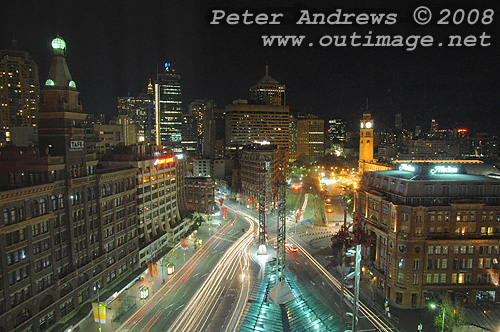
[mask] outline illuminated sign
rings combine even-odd
[[[466,133],[467,131],[467,129],[465,128],[464,128],[457,129],[457,132],[460,133]]]
[[[165,65],[165,69],[166,68],[170,67],[170,62],[165,62],[164,67]]]
[[[165,164],[166,163],[170,163],[174,162],[174,157],[171,157],[167,158],[158,159],[155,161],[155,165]]]
[[[70,149],[84,149],[84,141],[70,141]]]
[[[402,164],[399,166],[399,170],[402,171],[406,171],[413,172],[417,169],[415,167],[409,164]]]
[[[446,174],[451,174],[458,173],[458,167],[446,166],[434,166],[430,171],[431,174],[441,173]]]

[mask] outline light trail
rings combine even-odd
[[[218,244],[223,236],[232,228],[232,223],[236,218],[229,221],[210,238],[184,265],[174,276],[174,277],[170,279],[137,311],[117,330],[120,331],[129,331],[138,323],[156,306],[158,302],[165,301],[178,290],[179,286],[183,285],[184,281],[188,279],[191,274],[201,261],[205,257],[210,253],[210,249]],[[142,332],[147,331],[151,328],[167,307],[159,309],[140,331]],[[168,289],[166,288],[172,286]]]
[[[382,332],[386,332],[393,331],[389,326],[372,311],[361,301],[359,301],[359,309],[362,314],[377,328]],[[334,277],[305,250],[295,239],[290,239],[310,261],[311,263],[315,265],[332,284],[340,291],[341,289],[341,283]],[[345,288],[345,292],[353,298],[353,293]],[[342,294],[341,298],[342,302],[344,300]]]
[[[171,325],[168,331],[177,331],[181,332],[200,331],[204,330],[209,321],[218,307],[220,300],[225,293],[226,284],[221,283],[223,279],[232,279],[231,277],[235,275],[238,265],[243,274],[249,267],[247,250],[253,239],[253,234],[249,231],[255,223],[254,220],[245,217],[251,226],[248,232],[237,240],[225,253],[200,288],[192,298],[183,311]],[[226,330],[231,324],[238,310],[234,310]],[[243,298],[243,288],[242,286],[238,299],[240,302]],[[249,277],[244,281],[248,284],[246,288],[249,289]],[[243,313],[242,307],[240,315]]]

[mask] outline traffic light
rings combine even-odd
[[[385,301],[385,307],[388,307],[389,306],[389,302],[387,298]]]

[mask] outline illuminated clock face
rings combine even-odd
[[[366,128],[371,128],[372,127],[372,123],[369,121],[367,122],[366,123]]]
[[[364,122],[361,122],[360,127],[363,128],[364,128]]]

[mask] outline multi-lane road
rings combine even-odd
[[[249,281],[242,277],[248,270],[248,263],[247,246],[252,243],[253,235],[252,231],[254,221],[249,218],[244,218],[231,214],[229,219],[192,257],[184,266],[131,317],[117,330],[122,331],[135,331],[139,332],[154,331],[207,331],[213,318],[233,304],[222,299],[233,297],[240,300],[249,289]],[[237,321],[232,318],[223,323],[229,326],[234,326]],[[216,331],[221,331],[221,321]],[[238,318],[235,313],[233,317]],[[246,228],[246,232],[241,231]]]
[[[257,275],[258,264],[252,264],[255,254],[255,235],[253,231],[259,211],[234,203],[226,202],[230,212],[230,218],[193,256],[151,299],[120,327],[119,331],[145,332],[150,331],[235,331],[242,317],[254,277]],[[309,251],[317,251],[298,239],[300,234],[306,228],[300,225],[295,239],[290,236],[289,240],[299,248],[299,252],[287,254],[287,267],[296,280],[301,283],[308,292],[319,299],[333,312],[338,313],[340,283],[320,264],[312,257]],[[360,327],[366,330],[393,331],[366,306],[360,303]],[[269,214],[267,222],[270,242],[276,237],[276,214]],[[274,250],[270,244],[268,249],[270,255],[275,255]]]

